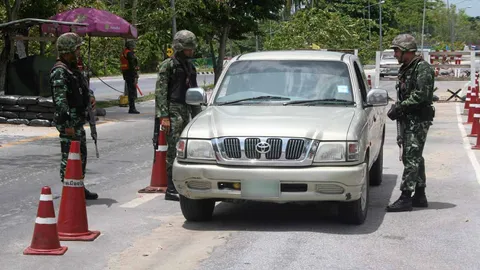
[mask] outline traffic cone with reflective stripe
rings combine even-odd
[[[59,214],[58,224],[59,238],[63,241],[93,241],[100,235],[100,231],[90,231],[88,228],[88,221],[87,217],[85,193],[82,172],[82,167],[79,141],[71,141],[63,185]]]
[[[468,89],[464,105],[464,114],[467,114],[470,107],[469,106],[471,102],[471,97],[472,91],[471,86],[468,86]]]
[[[167,143],[165,130],[161,126],[158,137],[158,146],[155,152],[155,158],[152,169],[151,180],[150,186],[148,186],[138,191],[140,193],[165,193],[167,188],[167,175],[166,160],[168,147]]]
[[[23,255],[62,255],[67,251],[68,247],[60,246],[59,238],[58,234],[52,195],[50,187],[46,186],[42,188],[39,203],[33,236],[32,238],[31,245],[24,250]]]

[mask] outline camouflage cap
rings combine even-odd
[[[406,34],[400,34],[393,39],[392,44],[390,48],[398,48],[403,51],[406,52],[413,52],[417,51],[417,45],[415,39],[412,35]]]
[[[83,41],[81,37],[77,34],[72,32],[61,34],[57,40],[56,45],[58,53],[59,54],[61,54],[74,53],[78,47],[80,47],[83,43]]]
[[[136,44],[134,40],[127,40],[125,43],[125,47],[128,48],[132,49],[136,47]]]
[[[197,45],[196,36],[191,31],[185,30],[181,30],[176,33],[173,40],[173,49],[176,51],[181,51],[185,49],[196,49]]]

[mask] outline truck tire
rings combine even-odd
[[[213,213],[215,205],[215,201],[210,199],[190,199],[180,194],[180,204],[182,213],[187,221],[206,221],[211,220]]]
[[[385,128],[383,131],[381,147],[377,159],[372,166],[369,172],[370,176],[370,185],[373,186],[380,186],[383,180],[383,153],[385,134]]]
[[[358,200],[350,202],[339,202],[339,210],[340,218],[344,223],[348,224],[359,225],[363,224],[366,219],[368,213],[369,203],[369,173],[365,173],[367,179],[366,179],[363,189],[362,196]],[[366,158],[366,164],[368,170],[368,158]]]
[[[378,186],[381,185],[383,178],[383,145],[380,150],[380,152],[377,158],[377,159],[372,166],[369,172],[370,181],[370,185],[374,186]]]

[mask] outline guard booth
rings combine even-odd
[[[5,57],[7,59],[1,59],[2,63],[3,72],[0,76],[0,93],[2,92],[6,95],[35,96],[40,96],[47,97],[51,96],[49,77],[50,71],[56,60],[55,53],[51,56],[47,56],[42,52],[39,54],[27,55],[25,43],[33,41],[42,43],[55,42],[56,37],[40,35],[36,37],[28,35],[32,27],[46,24],[50,24],[55,27],[68,26],[73,32],[78,27],[84,27],[88,24],[28,18],[0,24],[0,33],[3,39],[7,34],[10,38],[10,45],[11,47],[10,54]]]

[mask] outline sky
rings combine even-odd
[[[457,7],[457,9],[465,9],[466,14],[473,17],[480,16],[480,0],[449,0],[450,5],[451,4],[455,4]],[[468,8],[466,8],[470,6],[472,7]],[[447,1],[445,0],[445,4]]]

